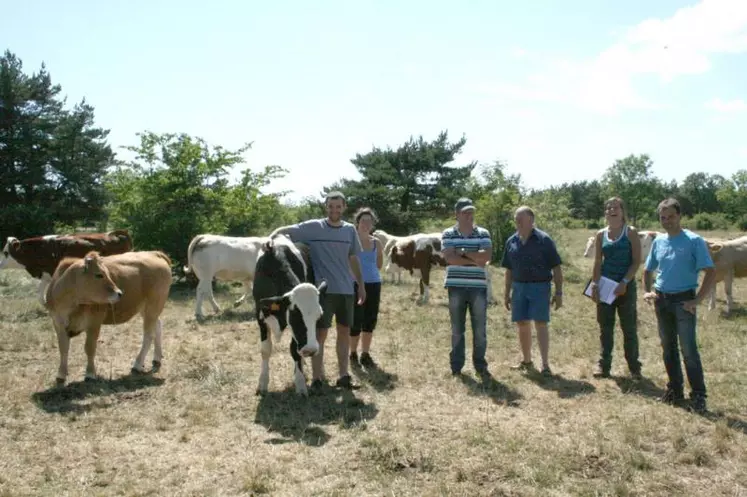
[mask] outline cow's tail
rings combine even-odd
[[[172,261],[170,257],[164,252],[160,251],[156,251],[155,254],[160,258],[166,262],[169,266],[170,268],[172,265]]]
[[[185,275],[192,273],[191,265],[192,267],[193,254],[194,250],[197,245],[202,239],[202,235],[197,235],[199,236],[194,237],[190,243],[188,247],[187,258],[188,258],[187,265],[183,267]]]

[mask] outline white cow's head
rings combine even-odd
[[[19,240],[14,237],[8,237],[2,252],[2,257],[0,260],[0,269],[24,269],[24,266],[17,261],[13,256],[13,253],[19,249],[21,245]]]

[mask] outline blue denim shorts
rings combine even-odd
[[[512,282],[512,289],[511,311],[513,322],[530,320],[544,322],[550,322],[551,282]]]

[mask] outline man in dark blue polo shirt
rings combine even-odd
[[[554,242],[549,235],[534,226],[534,214],[531,208],[523,205],[515,211],[515,223],[518,231],[508,239],[505,246],[501,265],[506,269],[505,278],[504,304],[507,310],[511,310],[513,322],[517,323],[520,343],[524,360],[514,369],[526,370],[533,369],[531,321],[534,321],[542,363],[542,374],[549,377],[552,373],[549,366],[549,340],[548,323],[550,319],[550,305],[554,302],[556,310],[561,307],[563,278],[560,258]],[[556,293],[551,297],[551,283],[554,279]]]

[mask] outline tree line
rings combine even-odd
[[[187,245],[194,235],[207,232],[238,236],[264,235],[280,225],[323,216],[323,195],[332,190],[340,190],[348,197],[349,213],[364,205],[375,208],[380,220],[378,227],[397,235],[445,228],[453,220],[453,205],[460,196],[470,196],[477,204],[477,221],[492,232],[497,258],[506,238],[513,232],[512,214],[516,206],[526,203],[537,209],[539,225],[551,230],[561,227],[594,229],[603,225],[603,201],[611,195],[624,197],[631,221],[641,228],[657,228],[655,205],[667,195],[680,199],[687,226],[698,230],[721,229],[747,230],[747,170],[741,170],[727,178],[717,174],[694,173],[679,182],[662,180],[653,175],[653,161],[647,154],[625,156],[609,166],[599,180],[574,182],[543,189],[526,189],[519,174],[509,174],[501,161],[457,163],[467,139],[450,140],[447,130],[430,141],[414,136],[395,149],[376,147],[351,159],[361,179],[342,179],[324,188],[320,195],[294,203],[283,200],[288,192],[266,193],[267,186],[289,173],[279,165],[268,165],[258,172],[244,167],[239,181],[229,182],[230,173],[244,165],[243,155],[251,150],[251,142],[233,151],[183,133],[138,133],[139,143],[125,147],[135,158],[121,161],[106,140],[110,131],[95,126],[94,107],[84,100],[68,109],[59,84],[55,84],[43,63],[37,72],[25,74],[21,60],[8,50],[0,59],[0,233],[1,244],[9,235],[20,238],[73,231],[87,226],[103,232],[115,228],[129,228],[138,249],[163,249],[180,269],[186,261]]]

